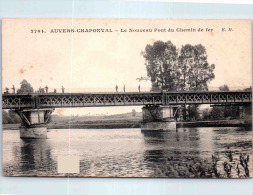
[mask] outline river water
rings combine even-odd
[[[231,166],[231,177],[245,177],[244,168],[240,164],[239,155],[244,154],[249,155],[249,161],[248,163],[251,177],[252,167],[252,131],[247,131],[243,128],[233,127],[211,128],[189,128],[166,132],[143,132],[139,129],[73,129],[69,130],[55,129],[48,130],[48,139],[29,139],[23,140],[19,138],[19,131],[15,130],[3,130],[3,174],[9,176],[66,176],[89,177],[199,177],[215,177],[214,174],[201,174],[201,168],[208,172],[212,167],[212,154],[218,159],[217,168],[221,177],[226,177],[226,173],[224,170],[223,162],[228,162]],[[57,174],[57,157],[61,154],[70,153],[79,155],[80,163],[80,174],[66,174]]]

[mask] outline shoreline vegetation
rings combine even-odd
[[[252,173],[250,163],[250,159],[249,154],[243,153],[232,152],[228,147],[226,152],[220,153],[216,153],[212,155],[210,159],[203,159],[195,158],[191,155],[180,157],[180,154],[169,157],[163,165],[154,165],[155,174],[160,178],[168,178],[166,177],[173,178],[247,178],[252,177]]]
[[[102,129],[113,129],[134,128],[140,128],[141,126],[141,120],[135,119],[131,120],[104,120],[84,121],[80,121],[72,122],[74,121],[67,122],[63,122],[51,123],[47,125],[48,130],[49,129]],[[236,119],[234,120],[226,120],[204,121],[184,122],[178,121],[177,124],[177,128],[183,128],[204,127],[251,127],[252,123],[251,120],[248,120]],[[3,124],[3,130],[18,130],[20,125],[21,124]]]
[[[108,129],[112,129],[135,128],[141,128],[142,116],[142,112],[136,112],[134,109],[132,112],[110,115],[84,115],[62,116],[57,114],[53,114],[51,118],[51,122],[47,126],[48,129]],[[246,115],[245,118],[233,118],[229,117],[225,118],[223,117],[210,119],[201,117],[196,120],[186,121],[177,121],[177,128],[186,128],[209,127],[248,127],[251,131],[252,122],[251,115]],[[3,130],[15,130],[19,129],[20,123],[21,121],[15,113],[10,112],[8,113],[3,113],[7,116],[4,118],[10,118],[13,120],[8,120],[10,124],[3,124]]]

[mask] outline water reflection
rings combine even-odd
[[[166,143],[169,139],[168,136],[170,135],[167,133],[162,132],[164,131],[143,131],[140,133],[144,136],[144,140],[145,144],[150,145],[155,145],[162,144]]]
[[[51,152],[51,148],[46,139],[22,139],[20,143],[20,158],[15,160],[19,160],[19,166],[22,172],[26,172],[41,171],[50,170],[50,168],[54,167],[55,163],[55,162],[52,157]]]
[[[199,150],[199,141],[200,137],[199,130],[193,128],[191,129],[179,129],[176,131],[146,131],[142,132],[143,138],[145,143],[147,147],[157,146],[162,145],[163,149],[186,150],[191,149],[195,150]]]
[[[144,151],[143,156],[144,160],[148,165],[148,167],[152,168],[154,173],[153,173],[152,177],[177,177],[180,175],[175,175],[175,167],[181,166],[180,170],[181,169],[186,167],[187,161],[193,157],[198,161],[201,157],[200,153],[201,149],[199,142],[200,136],[198,129],[179,129],[176,131],[156,131],[142,132],[143,138],[147,149]]]

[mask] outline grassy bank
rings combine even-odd
[[[236,153],[228,150],[222,153],[217,153],[206,159],[202,159],[197,157],[193,155],[188,154],[188,156],[183,156],[179,153],[173,155],[169,157],[166,161],[159,165],[155,164],[152,165],[156,176],[161,178],[165,178],[169,177],[174,178],[247,178],[252,177],[252,166],[250,162],[250,155],[243,153]]]

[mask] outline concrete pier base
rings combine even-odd
[[[50,109],[46,108],[44,109],[30,109],[16,110],[16,112],[20,117],[22,121],[20,129],[20,138],[25,139],[38,139],[47,138],[47,129],[46,124],[48,124],[50,122],[51,114],[53,111],[53,109]]]
[[[171,122],[166,121],[164,122],[142,122],[141,127],[141,131],[176,131],[176,121],[169,121]]]
[[[177,108],[178,107],[172,106],[168,106],[148,105],[142,108],[143,119],[143,121],[141,124],[141,130],[144,131],[172,131],[172,130],[176,131],[176,124],[175,115]]]
[[[28,127],[22,126],[19,128],[20,132],[20,138],[25,139],[42,139],[47,138],[47,128],[46,126],[42,126]]]

